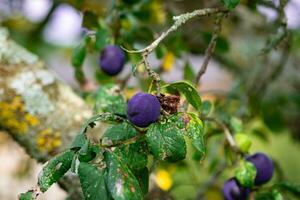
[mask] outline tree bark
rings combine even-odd
[[[30,156],[40,162],[45,162],[57,153],[62,151],[68,147],[78,132],[83,121],[87,118],[91,117],[92,111],[79,96],[74,93],[71,88],[57,79],[56,77],[37,56],[29,52],[10,39],[7,30],[0,27],[0,129],[8,133],[17,143],[23,147]],[[60,185],[68,192],[71,192],[71,199],[82,199],[81,192],[73,189],[78,187],[78,181],[73,176],[69,177],[67,176],[60,181]]]

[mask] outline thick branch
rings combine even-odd
[[[7,30],[0,27],[0,130],[4,130],[19,144],[23,147],[30,156],[40,162],[44,162],[57,153],[67,148],[77,134],[82,122],[88,117],[92,115],[91,109],[85,104],[83,100],[74,93],[71,88],[59,81],[52,72],[47,69],[43,62],[40,61],[37,56],[30,53],[10,39]],[[77,183],[76,179],[66,177],[59,182],[66,188],[76,188]],[[71,192],[77,196],[75,199],[81,199],[80,192]]]

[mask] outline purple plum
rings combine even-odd
[[[263,153],[256,153],[247,157],[246,156],[246,160],[250,162],[256,167],[257,173],[255,179],[255,185],[261,185],[269,181],[272,177],[274,172],[274,168],[272,160],[265,154]]]
[[[121,72],[124,66],[125,62],[125,55],[123,51],[120,47],[113,45],[107,45],[102,51],[100,57],[99,64],[102,71],[111,76],[117,75],[117,74]]]
[[[150,94],[140,92],[140,93],[135,94],[128,102],[127,115],[130,122],[139,127],[146,127],[150,125],[151,123],[155,122],[159,119],[160,113],[160,107],[161,107],[158,99],[154,96]]]

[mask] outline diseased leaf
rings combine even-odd
[[[139,170],[146,167],[147,165],[148,159],[146,149],[147,148],[145,144],[146,143],[140,142],[142,141],[138,141],[134,143],[129,145],[124,145],[121,147],[120,148],[122,155],[123,160],[126,165],[132,170]]]
[[[236,170],[235,175],[236,178],[240,184],[244,187],[251,188],[254,184],[254,182],[256,174],[256,170],[255,166],[251,163],[246,161],[241,161],[240,164],[239,168]]]
[[[120,151],[122,154],[123,161],[127,164],[129,168],[133,170],[137,170],[143,168],[147,165],[147,155],[146,148],[147,148],[144,143],[140,141],[136,141],[135,143],[127,145],[123,145],[119,147]],[[137,133],[138,134],[136,130],[133,126],[129,124],[124,122],[124,123],[116,125],[114,125],[111,127],[107,129],[102,138],[103,138],[102,143],[105,144],[109,145],[114,144],[117,142],[123,141],[131,138],[137,136]]]
[[[186,154],[186,144],[183,136],[183,132],[182,130],[178,128],[177,124],[170,120],[168,120],[168,121],[162,124],[163,123],[155,123],[151,124],[147,132],[146,137],[147,142],[150,150],[156,159],[163,160],[173,161],[173,162],[181,160],[185,158]]]
[[[53,158],[44,166],[42,171],[40,172],[38,180],[38,184],[42,192],[43,192],[47,191],[50,186],[54,183],[56,182],[70,169],[72,161],[74,156],[74,152],[72,150],[68,150],[58,155]]]
[[[109,199],[108,193],[105,182],[105,173],[104,169],[100,169],[93,165],[88,163],[81,162],[79,165],[78,169],[78,173],[83,193],[86,200],[97,200],[102,199],[100,200],[105,200]]]
[[[86,135],[84,134],[78,134],[71,145],[72,146],[69,148],[73,149],[78,149],[78,150],[82,147],[83,147],[87,140]]]
[[[107,185],[109,189],[110,193],[114,200],[142,200],[143,198],[143,193],[140,186],[138,181],[130,169],[122,162],[122,158],[120,156],[118,152],[105,152],[105,154],[104,154],[108,172],[106,179],[107,179]]]
[[[118,86],[113,84],[105,84],[107,85],[103,85],[96,91],[95,96],[95,105],[94,109],[95,113],[99,113],[108,112],[116,114],[125,115],[126,113],[127,105],[124,99]]]
[[[109,143],[113,144],[116,142],[118,142],[126,140],[135,136],[138,134],[135,128],[131,125],[129,123],[123,122],[124,123],[114,125],[107,129],[103,135],[103,137],[102,135],[103,141],[109,142]]]
[[[199,151],[201,157],[202,159],[205,154],[206,149],[204,139],[204,133],[203,122],[199,119],[197,115],[193,113],[188,113],[189,119],[189,121],[186,127],[186,135],[191,139],[192,139],[194,147]]]
[[[187,81],[179,81],[169,84],[168,84],[162,87],[162,89],[166,89],[168,92],[172,93],[176,93],[176,91],[177,91],[183,94],[186,98],[189,103],[198,111],[200,111],[201,107],[201,99],[199,94],[196,88],[192,84]]]
[[[124,119],[118,115],[113,114],[109,113],[102,113],[94,116],[87,120],[82,126],[80,130],[79,134],[85,134],[89,126],[93,128],[95,126],[95,122],[97,121],[108,122],[122,122]]]

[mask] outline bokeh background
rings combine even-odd
[[[237,104],[241,112],[252,107],[263,112],[255,116],[245,124],[245,130],[253,142],[251,152],[262,151],[267,153],[280,163],[281,168],[288,180],[300,183],[300,153],[300,66],[300,0],[290,0],[285,8],[287,19],[287,27],[293,34],[291,41],[292,49],[284,68],[278,77],[274,80],[270,80],[264,93],[264,97],[258,96],[262,102],[257,109],[254,104],[243,109],[243,104]],[[242,96],[245,85],[252,85],[252,90],[256,90],[256,76],[269,68],[278,63],[279,54],[275,51],[270,53],[271,61],[267,62],[259,55],[267,40],[276,34],[276,26],[272,26],[278,17],[278,13],[268,6],[258,5],[254,11],[249,7],[251,0],[243,2],[229,18],[225,20],[222,33],[222,37],[216,50],[216,55],[209,64],[208,69],[202,80],[199,90],[202,95],[203,99],[214,101],[227,95],[237,94],[240,98],[233,97],[235,101],[243,101]],[[0,26],[7,28],[13,39],[45,61],[50,70],[54,71],[59,79],[69,85],[76,91],[80,91],[80,86],[75,80],[71,63],[72,48],[79,43],[88,29],[81,26],[85,22],[83,11],[76,5],[76,1],[34,0],[0,0]],[[0,199],[7,200],[17,199],[17,194],[25,191],[36,182],[37,175],[42,166],[29,157],[20,146],[4,133],[0,133]],[[150,60],[152,66],[158,68],[164,65],[168,69],[161,75],[165,81],[169,82],[182,79],[184,66],[188,60],[195,73],[203,61],[203,55],[207,41],[207,35],[211,29],[211,21],[205,19],[198,22],[194,20],[179,31],[179,37],[184,37],[183,53],[178,57],[172,50],[166,55],[163,60],[151,55]],[[145,6],[151,8],[157,20],[152,21],[156,34],[169,27],[171,15],[191,11],[196,8],[209,7],[214,1],[198,0],[200,1],[168,0],[164,1],[155,0],[146,2]],[[184,168],[168,166],[173,184],[172,194],[179,199],[191,199],[196,192],[195,186],[190,184],[191,175]],[[98,83],[95,74],[98,70],[97,59],[98,54],[94,53],[88,56],[84,64],[84,71],[87,79],[93,83]],[[45,194],[40,199],[66,199],[66,194],[56,184]],[[209,176],[206,170],[192,169],[198,175],[200,182]],[[124,77],[132,70],[129,62],[119,77]],[[110,1],[99,1],[97,10],[103,10]],[[212,141],[210,152],[212,155],[219,140]],[[139,80],[131,79],[128,86],[135,86],[139,84]],[[217,191],[212,191],[213,199],[220,198]],[[140,47],[143,43],[131,44],[135,47]],[[174,38],[171,40],[182,42],[182,40]],[[150,43],[150,39],[144,39],[145,43]],[[275,6],[278,1],[274,1]]]

